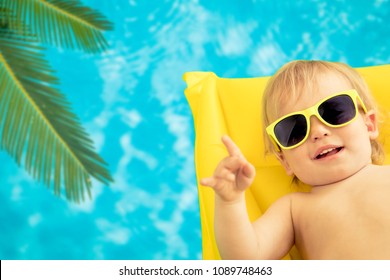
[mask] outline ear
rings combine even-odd
[[[367,112],[364,117],[364,121],[367,127],[368,135],[369,133],[370,140],[374,140],[378,137],[379,133],[377,119],[376,112],[373,110],[371,110]]]
[[[276,155],[277,158],[281,164],[284,168],[287,174],[287,175],[291,176],[295,174],[294,173],[287,161],[285,155],[284,156],[283,152],[277,152]]]

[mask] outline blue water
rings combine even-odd
[[[193,158],[194,133],[191,114],[183,93],[185,86],[182,77],[183,72],[196,70],[213,71],[223,77],[246,77],[270,75],[283,64],[293,59],[321,59],[346,62],[355,67],[390,63],[390,1],[254,1],[208,1],[182,0],[167,1],[83,0],[82,2],[103,12],[115,24],[115,30],[105,34],[110,44],[110,51],[100,55],[90,55],[77,51],[49,49],[46,55],[61,81],[61,90],[71,102],[74,110],[92,137],[100,154],[108,163],[115,180],[109,188],[94,182],[93,199],[77,205],[56,197],[42,185],[37,183],[17,165],[5,151],[0,151],[0,259],[201,259],[201,242],[199,214]]]

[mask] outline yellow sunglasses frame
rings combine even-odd
[[[321,122],[330,127],[335,128],[346,126],[352,122],[357,118],[359,110],[357,100],[366,114],[367,112],[366,107],[361,98],[355,89],[352,89],[340,92],[331,95],[321,100],[314,105],[304,110],[299,111],[288,114],[278,119],[270,124],[266,129],[267,134],[269,135],[276,148],[279,153],[281,149],[288,150],[295,148],[304,143],[307,139],[310,132],[310,119],[313,115],[317,117]],[[318,110],[319,106],[324,102],[334,97],[343,95],[350,96],[355,106],[356,115],[349,121],[345,123],[338,125],[333,125],[328,123],[319,115]],[[284,119],[294,115],[302,115],[305,117],[307,125],[307,131],[305,137],[298,143],[292,146],[288,147],[283,146],[278,140],[275,134],[274,129],[277,124]]]

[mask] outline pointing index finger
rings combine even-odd
[[[240,158],[244,158],[244,157],[240,149],[239,148],[233,141],[229,136],[225,135],[222,136],[222,141],[225,146],[226,147],[228,152],[230,156],[236,156]]]

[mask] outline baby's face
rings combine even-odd
[[[310,121],[310,132],[305,142],[298,147],[288,150],[282,150],[280,160],[289,175],[295,174],[302,182],[314,186],[326,185],[340,181],[349,177],[371,163],[371,146],[370,141],[376,138],[378,133],[375,118],[375,113],[370,111],[365,114],[360,113],[354,122],[342,127],[333,128],[323,123],[315,116],[311,116]],[[352,89],[351,84],[339,75],[330,72],[319,77],[318,82],[318,87],[312,90],[315,92],[305,92],[299,100],[295,102],[289,102],[281,107],[281,115],[285,115],[297,111],[303,110],[314,105],[321,100],[335,93]]]

